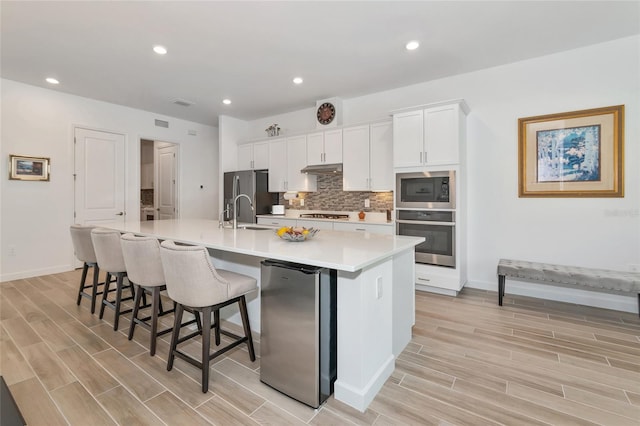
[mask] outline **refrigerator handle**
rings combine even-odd
[[[240,177],[236,175],[235,174],[233,182],[232,199],[232,204],[235,210],[235,202],[234,204],[235,199],[239,194],[240,189],[239,186]],[[239,212],[233,210],[233,214],[236,218],[239,217]]]

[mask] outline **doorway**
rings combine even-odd
[[[175,219],[179,214],[179,184],[178,180],[179,146],[173,143],[146,139],[140,139],[140,193],[141,207],[140,220]]]

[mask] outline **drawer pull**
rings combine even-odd
[[[359,231],[367,231],[363,228],[357,228],[354,230]]]
[[[423,281],[430,282],[430,279],[418,277],[419,282],[420,281]]]

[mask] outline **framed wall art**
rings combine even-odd
[[[10,166],[9,179],[14,180],[39,181],[49,181],[50,175],[50,159],[45,157],[35,157],[15,155],[10,155]]]
[[[599,108],[518,119],[519,135],[519,197],[624,197],[623,172],[624,105]]]

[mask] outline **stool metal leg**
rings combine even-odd
[[[109,288],[111,283],[111,280],[112,276],[111,275],[108,271],[106,274],[105,282],[100,310],[99,317],[99,319],[103,319],[104,311],[106,304],[107,296],[109,292]]]
[[[181,325],[181,320],[183,315],[184,307],[180,304],[176,304],[175,311],[174,316],[175,314],[174,325],[171,340],[169,353],[167,365],[167,372],[172,370],[174,358],[180,331]]]
[[[215,337],[215,345],[218,346],[220,345],[220,312],[217,308],[214,312],[214,317]]]
[[[151,320],[151,330],[150,355],[154,357],[156,350],[157,331],[158,325],[158,314],[160,303],[160,288],[155,286],[152,290]]]
[[[132,340],[134,333],[139,311],[139,307],[142,293],[145,292],[141,286],[138,286],[138,290],[136,293],[133,310],[131,323],[128,336],[128,340]]]
[[[116,285],[117,287],[115,305],[115,310],[114,325],[113,327],[114,331],[118,331],[119,320],[121,308],[122,290],[124,277],[124,273],[117,273],[117,280]]]
[[[248,315],[247,311],[246,302],[245,296],[244,295],[239,298],[239,304],[242,321],[245,335],[247,339],[247,344],[251,362],[254,362],[256,358],[253,343],[252,337]]]
[[[87,274],[89,265],[85,262],[84,261],[81,279],[77,299],[77,305],[79,306],[81,302],[82,295],[84,288]]]
[[[503,306],[503,299],[505,291],[505,275],[499,275],[499,287],[498,292],[499,302],[499,306]]]
[[[205,393],[208,391],[209,372],[210,354],[210,344],[211,316],[212,310],[210,306],[202,309],[202,357],[202,392]]]
[[[94,265],[93,263],[93,283],[92,288],[91,309],[91,313],[94,314],[95,312],[96,302],[98,291],[97,293],[99,282],[99,268],[96,262]]]

